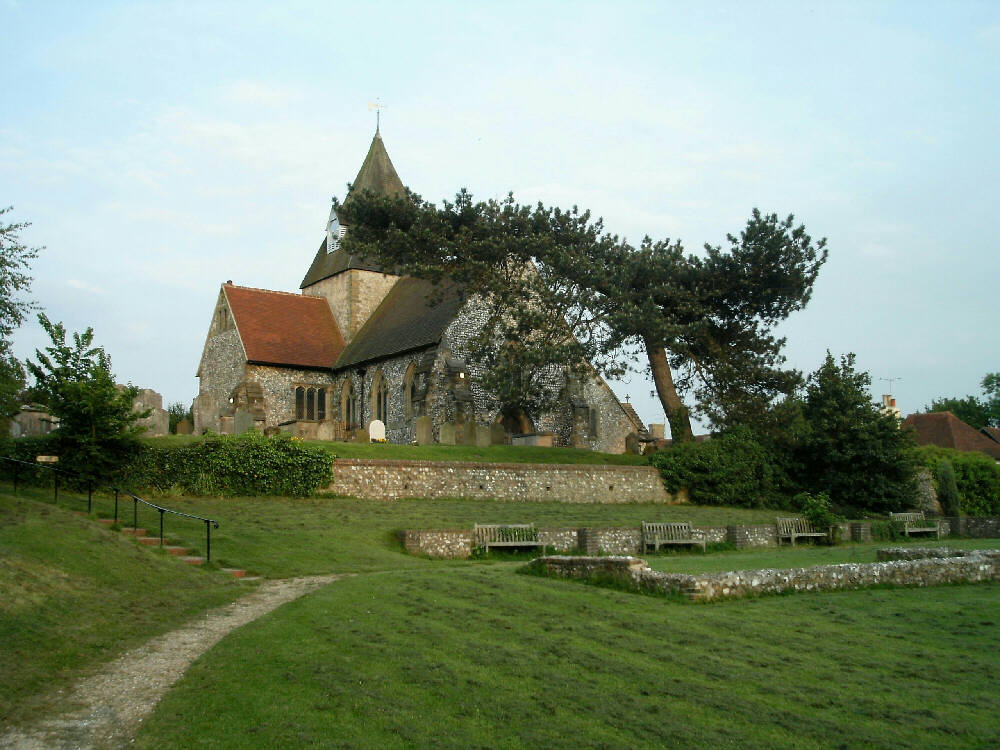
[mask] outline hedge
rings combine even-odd
[[[991,516],[1000,515],[1000,465],[990,457],[977,452],[967,452],[934,446],[923,446],[915,450],[921,463],[929,468],[936,482],[940,463],[947,461],[952,465],[959,494],[959,506],[962,513],[971,516]]]
[[[209,496],[304,496],[329,485],[332,480],[332,454],[320,448],[309,447],[287,436],[266,437],[255,431],[238,436],[214,436],[192,443],[167,446],[153,445],[140,441],[136,456],[121,468],[115,480],[118,485],[133,492],[149,491],[176,492]],[[4,455],[31,462],[40,454],[52,452],[58,444],[50,437],[40,438],[21,438],[7,443]],[[48,472],[23,466],[19,481],[29,480],[28,473],[38,476],[36,481],[49,482]],[[5,467],[5,475],[10,477],[10,469]]]

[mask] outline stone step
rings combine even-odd
[[[147,530],[143,528],[125,527],[120,530],[124,534],[133,535],[139,537],[145,536],[147,531]]]
[[[138,541],[142,544],[149,546],[160,545],[160,537],[147,537],[145,536],[138,539]]]
[[[202,565],[205,561],[205,557],[193,556],[186,556],[181,558],[184,562],[193,565]]]
[[[222,570],[237,578],[242,578],[246,577],[246,570],[242,569],[227,568],[223,568]]]
[[[98,523],[108,526],[115,524],[115,520],[110,518],[101,518],[97,519]]]
[[[165,546],[164,549],[171,554],[177,556],[182,556],[187,554],[188,549],[183,547],[177,546]]]

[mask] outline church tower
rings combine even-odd
[[[346,341],[350,342],[396,283],[400,277],[383,271],[381,266],[367,258],[346,254],[340,243],[348,228],[341,223],[335,209],[331,208],[326,234],[310,267],[300,285],[303,294],[324,297],[328,300],[335,318]],[[405,194],[405,189],[388,155],[378,129],[377,129],[367,155],[352,186],[352,191],[369,191],[388,196],[400,196]]]

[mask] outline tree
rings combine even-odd
[[[970,395],[964,398],[950,397],[943,397],[932,401],[931,405],[925,408],[925,413],[949,411],[960,419],[976,429],[984,427],[1000,427],[1000,372],[997,373],[989,373],[982,379],[981,384],[985,397],[981,398]]]
[[[938,500],[945,516],[957,517],[960,512],[960,499],[954,469],[951,463],[947,460],[942,460],[938,466],[937,476],[938,484]]]
[[[187,419],[193,422],[192,415],[190,407],[186,407],[180,402],[175,402],[168,405],[167,411],[169,418],[169,425],[168,432],[175,435],[177,431],[177,426],[182,420]]]
[[[25,374],[23,366],[12,354],[12,334],[24,321],[28,313],[35,308],[35,304],[19,296],[29,291],[32,280],[27,271],[30,263],[42,248],[29,248],[21,241],[20,232],[30,226],[28,222],[8,223],[2,217],[14,209],[0,207],[0,417],[9,417],[16,413],[19,406],[19,396],[25,385]]]
[[[871,379],[868,373],[855,371],[855,354],[842,355],[839,365],[828,351],[824,364],[809,376],[801,410],[807,426],[798,450],[798,458],[802,473],[802,485],[814,491],[826,491],[834,503],[843,506],[868,509],[883,512],[906,508],[912,496],[916,460],[913,455],[913,439],[909,432],[900,429],[896,417],[882,413],[871,400],[869,393]]]
[[[90,327],[83,334],[73,333],[71,346],[66,340],[66,328],[60,323],[53,323],[43,314],[38,314],[39,322],[52,342],[43,352],[35,350],[36,362],[28,361],[27,366],[35,381],[33,391],[59,424],[55,432],[62,468],[92,481],[108,481],[137,448],[135,437],[142,431],[134,422],[149,414],[133,412],[133,403],[139,389],[133,386],[117,386],[112,375],[110,358],[102,347],[94,346],[94,333]]]
[[[700,412],[718,424],[734,424],[760,416],[779,394],[790,392],[800,381],[800,373],[783,369],[782,340],[771,335],[776,324],[807,303],[817,273],[827,256],[824,239],[814,244],[803,227],[755,210],[740,237],[728,235],[728,250],[706,245],[706,257],[686,255],[680,242],[643,240],[638,249],[606,231],[587,211],[520,206],[512,200],[476,202],[464,191],[440,209],[410,193],[405,199],[353,193],[343,210],[349,230],[344,242],[346,251],[376,257],[384,266],[440,284],[453,283],[468,297],[480,299],[485,310],[483,330],[472,349],[488,371],[487,389],[539,384],[538,371],[550,366],[584,369],[586,359],[607,376],[619,375],[641,352],[645,358],[675,439],[691,439],[690,411],[680,394],[693,392]],[[525,400],[540,402],[537,393]]]

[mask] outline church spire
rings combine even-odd
[[[376,132],[366,157],[352,185],[352,193],[356,191],[361,192],[368,190],[381,195],[392,196],[400,196],[405,193],[405,189],[392,163],[386,150],[377,125]]]

